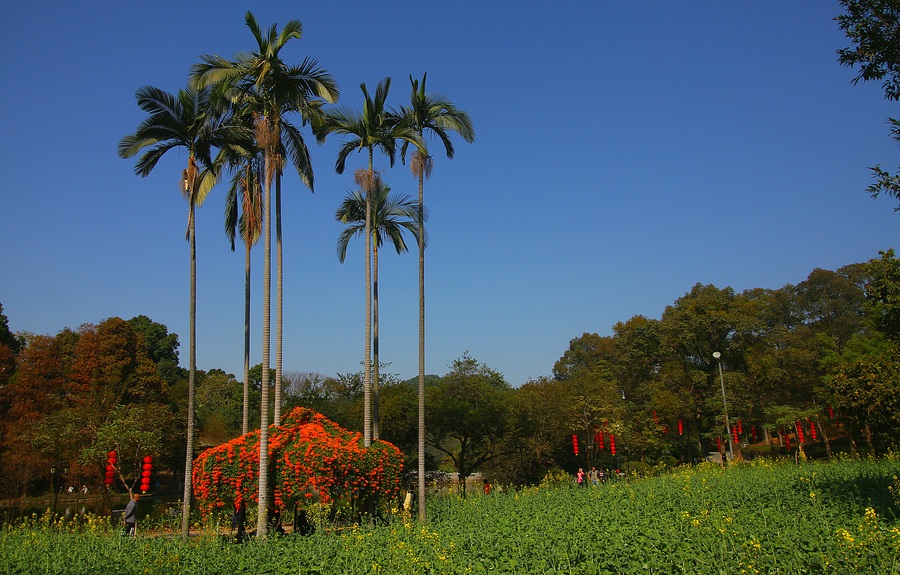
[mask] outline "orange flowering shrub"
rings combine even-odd
[[[269,453],[269,483],[276,505],[281,506],[293,501],[311,499],[317,494],[324,503],[345,496],[360,509],[368,503],[383,507],[399,496],[402,454],[393,444],[375,440],[368,449],[364,447],[361,433],[347,431],[322,415],[306,408],[298,407],[284,417],[282,426],[270,426]],[[219,509],[232,509],[236,501],[258,502],[259,434],[257,430],[202,453],[195,461],[193,467],[193,488],[204,516]]]

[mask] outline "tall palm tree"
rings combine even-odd
[[[302,38],[302,23],[298,20],[291,20],[279,32],[274,24],[265,33],[249,10],[245,16],[245,22],[257,43],[257,51],[236,54],[232,61],[213,55],[204,55],[191,69],[191,84],[198,86],[217,86],[238,104],[254,114],[256,143],[263,153],[265,166],[264,175],[265,251],[263,333],[263,372],[261,417],[258,534],[264,538],[267,530],[268,472],[268,398],[270,354],[271,280],[271,184],[276,175],[276,219],[280,222],[280,175],[285,153],[291,158],[302,180],[313,190],[313,173],[307,149],[300,134],[283,117],[290,112],[300,112],[304,122],[311,121],[315,126],[322,101],[335,102],[340,94],[333,78],[312,59],[306,58],[300,66],[287,66],[280,56],[280,51],[289,40]],[[280,224],[278,223],[278,294],[276,350],[275,423],[280,423],[281,396],[280,375],[282,331],[282,281]]]
[[[118,146],[118,156],[128,159],[149,147],[136,163],[135,173],[143,177],[147,176],[166,152],[174,148],[186,148],[189,154],[188,166],[183,170],[180,187],[190,206],[186,238],[190,243],[190,358],[188,390],[187,438],[185,468],[185,483],[182,514],[182,537],[188,536],[193,454],[196,356],[196,250],[194,216],[195,208],[201,204],[218,179],[211,152],[215,147],[227,148],[242,140],[246,135],[242,126],[229,123],[213,113],[209,90],[180,90],[176,96],[151,86],[143,86],[136,91],[138,107],[151,115],[140,124],[135,132],[122,138]]]
[[[346,160],[351,153],[364,150],[368,151],[368,170],[357,170],[355,178],[365,195],[368,207],[375,174],[373,168],[374,149],[379,148],[389,159],[393,167],[396,151],[396,141],[400,140],[418,145],[419,141],[416,135],[386,109],[385,104],[391,81],[389,77],[379,82],[373,99],[369,94],[364,82],[360,86],[364,96],[364,104],[361,112],[345,107],[339,107],[325,112],[322,124],[317,127],[316,133],[321,143],[330,132],[350,136],[340,148],[335,165],[336,172],[341,175],[345,168]],[[364,446],[369,447],[372,439],[371,416],[371,337],[372,333],[371,250],[371,223],[370,219],[371,209],[367,208],[365,213],[366,223],[366,260],[365,264],[366,284],[366,304],[364,366]]]
[[[245,246],[245,305],[244,328],[244,365],[242,422],[241,435],[249,433],[250,328],[251,260],[251,249],[260,239],[262,232],[262,195],[260,181],[260,163],[258,157],[251,157],[235,172],[226,200],[225,232],[231,243],[231,251],[235,250],[235,239],[238,232]]]
[[[373,338],[372,349],[373,359],[372,400],[372,432],[373,440],[379,439],[379,348],[378,249],[387,239],[392,242],[398,254],[408,251],[403,235],[404,229],[412,233],[413,237],[418,237],[416,204],[407,196],[390,195],[391,188],[377,175],[372,185],[372,191],[370,223],[372,232],[373,260]],[[337,246],[339,262],[344,263],[349,242],[353,236],[364,234],[366,201],[361,191],[352,191],[346,196],[335,215],[337,220],[348,225],[339,236]]]
[[[425,132],[440,139],[444,146],[448,158],[453,159],[454,149],[447,131],[455,131],[466,141],[471,143],[474,139],[474,131],[471,119],[465,111],[459,110],[445,95],[425,92],[426,73],[420,83],[410,75],[411,90],[410,105],[401,107],[400,115],[417,137],[420,142],[424,142]],[[424,145],[419,145],[411,161],[411,170],[418,179],[419,253],[419,334],[418,417],[419,421],[418,438],[418,511],[420,520],[425,521],[425,331],[424,252],[425,248],[424,225],[424,204],[423,199],[424,179],[430,177],[434,161]],[[404,141],[400,154],[404,159],[408,146]]]

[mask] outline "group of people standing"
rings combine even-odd
[[[585,473],[581,467],[576,474],[576,484],[579,486],[584,486],[588,484],[588,482],[595,486],[602,482],[606,482],[606,474],[602,469],[597,471],[596,467],[592,467],[588,473]]]

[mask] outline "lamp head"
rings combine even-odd
[[[712,354],[715,359],[719,359],[721,357],[721,353],[718,351],[716,351]]]

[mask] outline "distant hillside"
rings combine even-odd
[[[441,378],[441,377],[433,374],[425,375],[425,383],[426,387],[436,384]],[[404,385],[406,385],[414,389],[418,389],[418,376],[409,379],[401,382]]]

